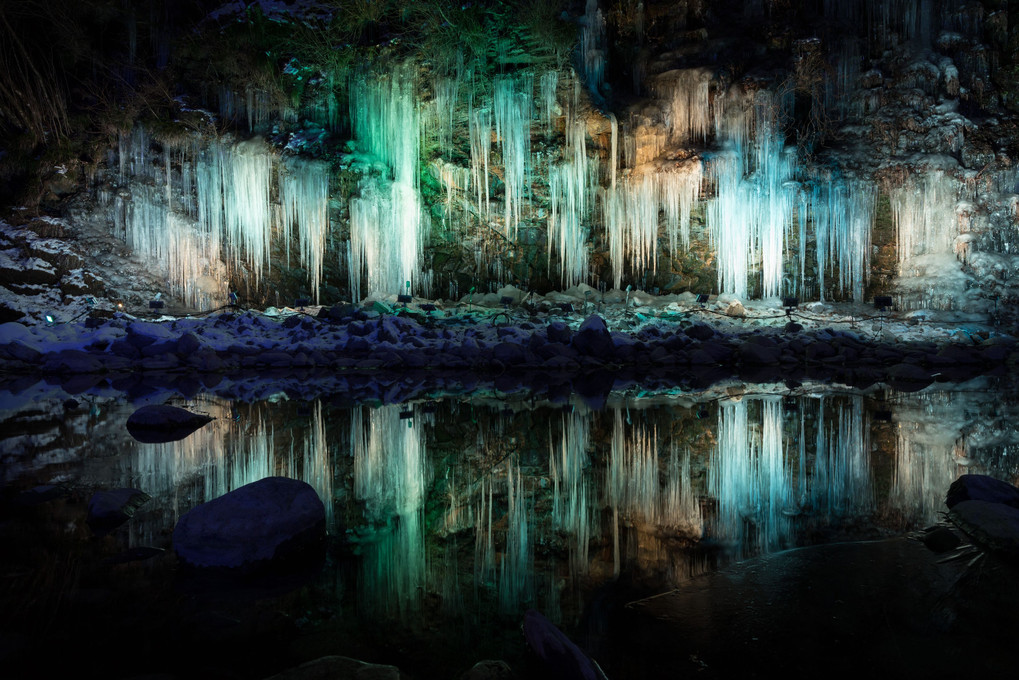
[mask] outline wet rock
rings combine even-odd
[[[14,341],[3,346],[4,352],[11,358],[29,364],[36,364],[40,362],[43,354],[38,350],[19,341]]]
[[[531,649],[553,677],[569,680],[598,680],[606,678],[600,667],[581,650],[564,634],[545,617],[532,608],[525,613],[523,627],[525,637]]]
[[[988,502],[1004,504],[1019,509],[1019,488],[1005,482],[986,475],[972,474],[967,474],[961,476],[952,483],[948,491],[945,503],[950,509],[959,503],[969,500],[978,500]]]
[[[525,363],[525,354],[521,346],[517,344],[508,342],[503,342],[496,345],[492,351],[492,358],[500,362],[507,367],[518,366]]]
[[[98,535],[104,535],[121,525],[133,517],[137,509],[152,497],[139,490],[128,488],[123,488],[96,492],[89,501],[88,508],[87,523],[94,533]]]
[[[178,521],[173,533],[173,546],[179,558],[191,566],[203,568],[221,568],[245,573],[276,565],[283,565],[317,554],[325,535],[325,508],[313,488],[305,482],[282,477],[270,477],[243,486],[191,510]]]
[[[549,341],[552,342],[567,344],[571,341],[574,332],[564,322],[556,321],[549,324],[547,328],[547,336]]]
[[[687,336],[693,339],[702,341],[710,339],[716,334],[711,327],[704,324],[695,324],[684,330]]]
[[[1019,558],[1019,509],[1000,503],[977,500],[966,500],[956,504],[949,512],[949,518],[977,543],[986,548],[1013,559]]]
[[[777,364],[780,359],[780,350],[775,347],[769,347],[756,343],[742,343],[739,348],[739,355],[742,362],[747,365],[751,365],[755,366]]]
[[[325,656],[272,676],[265,680],[400,680],[401,674],[396,666],[373,664],[342,656]]]
[[[906,383],[917,383],[928,384],[933,381],[931,374],[926,370],[921,367],[911,364],[901,363],[890,367],[887,371],[887,375],[893,380]]]
[[[920,535],[920,539],[932,552],[941,553],[953,549],[961,544],[961,539],[951,530],[945,527],[936,527]]]
[[[183,439],[212,420],[209,416],[190,412],[184,409],[163,404],[144,406],[135,411],[127,420],[127,430],[135,439],[144,443],[163,443]]]
[[[581,325],[571,342],[572,346],[582,355],[603,359],[611,358],[614,350],[614,344],[604,319],[597,315],[590,315]]]
[[[460,676],[460,680],[511,680],[514,676],[511,668],[505,661],[497,660],[484,660],[478,662],[470,669]]]

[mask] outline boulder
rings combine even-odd
[[[604,319],[594,313],[586,319],[581,325],[571,341],[572,346],[582,355],[602,359],[607,359],[613,356],[615,346]]]
[[[460,680],[512,680],[514,677],[511,667],[504,661],[498,660],[484,660],[478,662],[470,669],[460,676]]]
[[[525,613],[523,627],[525,637],[530,647],[552,677],[568,680],[600,680],[606,677],[598,665],[581,650],[563,633],[545,617],[532,608]]]
[[[318,554],[325,536],[325,509],[315,490],[305,482],[282,477],[270,477],[243,486],[193,509],[180,518],[173,532],[173,546],[179,558],[191,566],[202,568],[219,568],[246,573],[277,565],[300,561],[302,557]]]
[[[948,516],[956,525],[983,547],[1013,559],[1019,558],[1019,509],[1000,503],[972,500],[958,502],[950,511]]]
[[[87,523],[94,533],[101,536],[107,534],[133,517],[137,509],[152,497],[139,490],[130,488],[97,491],[90,499],[88,505]]]
[[[1019,509],[1019,489],[1011,484],[986,475],[972,474],[966,474],[961,476],[952,483],[948,491],[945,503],[950,509],[961,502],[969,500],[977,500],[995,503],[1001,503]]]
[[[127,420],[127,430],[137,440],[144,443],[164,443],[183,439],[214,419],[206,415],[193,413],[184,409],[164,404],[144,406],[135,411]]]
[[[266,680],[400,680],[401,674],[396,666],[373,664],[342,656],[326,656],[305,663],[272,676]]]

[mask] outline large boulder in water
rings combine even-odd
[[[525,613],[523,627],[526,640],[533,651],[553,677],[565,680],[604,680],[605,675],[601,668],[552,623],[538,611],[531,609]]]
[[[961,476],[952,483],[948,491],[945,503],[950,508],[964,501],[971,500],[976,500],[994,503],[1001,503],[1019,509],[1019,488],[1008,483],[986,475],[968,474]]]
[[[175,441],[185,438],[212,420],[209,416],[190,412],[184,409],[168,405],[150,405],[139,408],[128,418],[127,427],[130,434],[137,440],[144,443],[161,443]]]
[[[97,491],[89,500],[88,507],[87,523],[94,533],[101,536],[110,532],[133,517],[137,509],[152,497],[137,489],[127,488]]]
[[[305,482],[282,477],[270,477],[246,485],[193,509],[180,518],[173,532],[173,544],[178,557],[191,566],[203,568],[222,568],[246,573],[284,564],[295,563],[319,553],[325,537],[325,509],[315,490]]]

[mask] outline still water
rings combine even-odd
[[[488,392],[396,403],[356,403],[336,396],[294,399],[282,393],[248,402],[209,392],[130,398],[113,390],[92,388],[77,395],[38,382],[3,392],[0,482],[4,485],[4,536],[18,550],[5,558],[2,653],[43,665],[38,640],[45,637],[89,657],[101,651],[113,678],[164,671],[184,676],[263,677],[326,653],[397,665],[416,677],[456,677],[482,658],[506,659],[519,672],[531,665],[519,627],[524,610],[537,608],[604,664],[608,677],[628,677],[626,657],[608,638],[618,609],[743,561],[803,546],[894,537],[939,522],[946,489],[959,474],[979,472],[1015,482],[1019,472],[1015,404],[981,383],[910,394],[735,384],[696,394],[616,392],[594,407],[575,397],[552,402]],[[308,481],[326,504],[329,545],[323,568],[287,584],[196,584],[176,568],[171,548],[172,526],[189,508],[271,474]],[[169,402],[216,418],[183,441],[149,445],[130,438],[124,423],[137,406],[171,397]],[[93,537],[85,524],[85,504],[93,490],[136,487],[152,497],[128,523],[107,537]],[[19,493],[41,484],[60,484],[62,497],[30,508],[18,507]],[[152,557],[120,563],[143,547],[167,550]],[[95,630],[94,616],[109,630]]]

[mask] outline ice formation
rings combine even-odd
[[[359,196],[350,200],[350,238],[349,261],[350,289],[354,300],[373,293],[402,294],[409,288],[414,294],[428,295],[427,281],[421,270],[422,251],[427,235],[429,220],[421,199],[418,178],[420,121],[412,72],[409,68],[398,68],[387,74],[360,77],[351,81],[350,106],[354,134],[359,147],[385,165],[387,170],[384,176],[370,176],[361,181]],[[367,279],[367,288],[362,290],[361,277]]]
[[[495,136],[500,148],[503,168],[504,198],[504,235],[515,241],[525,201],[525,187],[529,184],[530,162],[530,133],[533,103],[533,77],[524,77],[519,79],[507,76],[500,76],[495,79],[493,87],[493,113]]]

